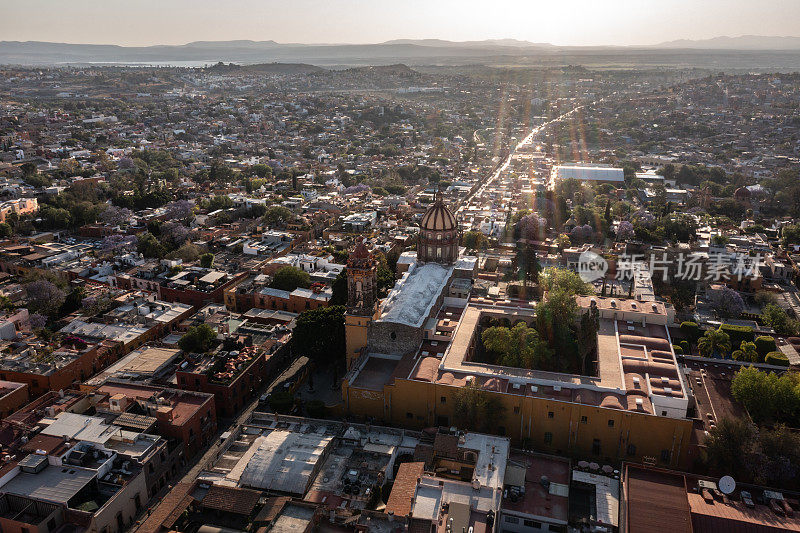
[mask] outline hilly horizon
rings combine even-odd
[[[785,37],[745,35],[738,37],[719,37],[701,40],[676,40],[653,45],[615,46],[564,46],[513,39],[491,39],[475,41],[452,41],[441,39],[396,39],[374,44],[336,43],[329,44],[307,43],[281,43],[271,40],[194,41],[179,45],[126,46],[110,44],[81,44],[38,41],[0,41],[0,64],[42,65],[108,63],[127,64],[212,64],[220,61],[245,64],[262,63],[305,63],[315,65],[352,65],[405,63],[418,64],[465,64],[473,62],[513,63],[528,64],[562,62],[584,63],[584,56],[589,56],[590,63],[603,55],[610,56],[610,64],[625,63],[622,57],[626,54],[637,64],[673,66],[677,65],[700,66],[707,60],[695,57],[701,52],[717,56],[733,51],[777,53],[775,61],[762,62],[743,55],[744,64],[741,58],[724,58],[724,63],[740,68],[795,68],[795,63],[800,61],[800,37]],[[647,60],[642,59],[643,54],[652,54]]]

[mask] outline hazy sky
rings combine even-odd
[[[180,44],[193,41],[242,39],[313,43],[370,43],[399,38],[437,38],[453,40],[478,40],[490,38],[511,38],[564,45],[607,45],[652,44],[680,38],[698,39],[724,35],[736,36],[744,34],[800,36],[800,0],[385,0],[0,0],[0,40],[33,40],[59,42],[133,45]]]

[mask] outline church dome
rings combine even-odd
[[[435,202],[427,211],[423,217],[420,226],[422,230],[429,231],[447,231],[457,229],[457,222],[453,214],[444,204],[440,197]]]
[[[458,257],[458,246],[459,238],[458,223],[454,215],[445,205],[440,194],[437,194],[436,200],[423,216],[420,226],[420,233],[418,238],[417,259],[420,263],[435,262],[441,264],[452,264]]]

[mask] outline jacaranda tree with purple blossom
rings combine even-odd
[[[624,242],[634,238],[635,232],[633,224],[629,221],[625,220],[620,222],[617,227],[616,232],[616,237],[618,241]]]
[[[742,296],[736,291],[726,286],[721,289],[715,291],[710,295],[709,300],[712,306],[719,315],[723,317],[738,317],[744,309],[745,305]]]
[[[52,315],[58,311],[63,304],[66,297],[65,293],[50,281],[44,279],[40,279],[29,283],[24,286],[26,291],[29,310],[46,315]]]
[[[30,327],[34,330],[41,329],[45,327],[47,323],[47,317],[41,314],[37,313],[33,313],[29,315],[29,323]]]

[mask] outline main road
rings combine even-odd
[[[581,105],[549,121],[543,123],[533,128],[523,140],[519,142],[509,154],[500,166],[460,203],[456,211],[457,214],[461,213],[471,202],[477,195],[482,194],[484,190],[502,174],[506,171],[510,164],[516,151],[525,146],[533,143],[537,135],[550,125],[563,120],[585,106]]]

